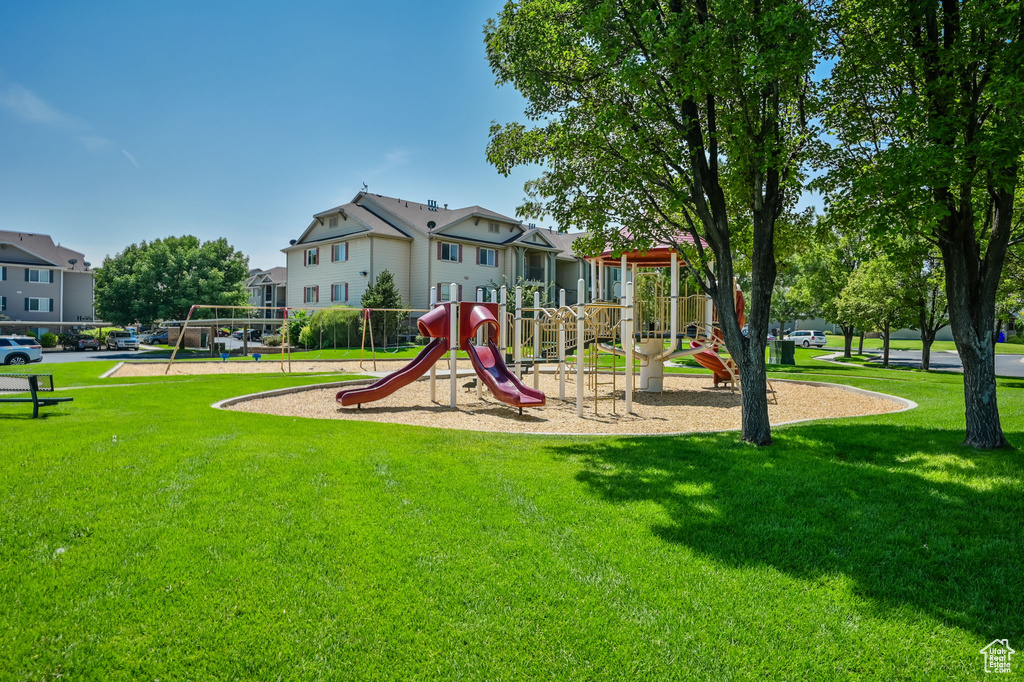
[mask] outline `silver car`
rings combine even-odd
[[[43,358],[42,347],[36,339],[30,337],[8,336],[0,336],[0,364],[9,365],[25,365],[31,363],[41,362]]]
[[[108,333],[106,339],[106,347],[110,350],[139,350],[139,340],[132,332],[124,331],[115,331]]]
[[[823,347],[826,345],[826,337],[823,331],[803,330],[798,330],[792,332],[783,339],[787,341],[793,341],[798,345],[807,348],[812,346]]]

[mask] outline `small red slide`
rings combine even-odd
[[[447,338],[436,338],[431,340],[429,344],[423,348],[414,360],[401,369],[396,371],[368,386],[359,388],[340,391],[335,399],[344,406],[356,405],[365,402],[372,402],[383,398],[414,381],[430,370],[433,365],[444,356],[448,349]]]
[[[467,352],[475,371],[499,401],[515,407],[540,407],[546,404],[545,393],[526,386],[508,368],[502,359],[500,351],[493,341],[489,339],[486,347],[467,344]]]

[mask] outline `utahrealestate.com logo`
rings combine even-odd
[[[996,639],[979,651],[984,657],[984,673],[1011,673],[1011,656],[1016,653],[1010,646],[1007,639]]]

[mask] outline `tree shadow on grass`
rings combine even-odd
[[[983,639],[1024,636],[1024,456],[1017,452],[983,453],[956,446],[961,434],[948,430],[860,425],[812,424],[775,431],[776,445],[762,449],[739,445],[735,433],[666,438],[621,439],[567,444],[552,449],[582,465],[576,479],[609,503],[653,502],[661,506],[672,521],[653,525],[651,531],[666,542],[680,544],[726,565],[738,567],[768,566],[805,580],[842,573],[854,582],[856,593],[887,609],[908,605],[950,624],[976,633]],[[1013,442],[1021,442],[1022,433],[1007,433]]]

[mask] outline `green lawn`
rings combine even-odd
[[[212,410],[216,400],[259,390],[325,381],[322,376],[221,376],[99,380],[112,361],[49,365],[59,386],[76,386],[75,402],[48,409],[46,420],[26,419],[24,406],[0,405],[0,654],[0,678],[136,679],[221,678],[724,679],[983,678],[979,649],[998,636],[1019,650],[1024,635],[1024,460],[1019,452],[984,453],[962,448],[962,380],[960,376],[822,364],[801,348],[797,365],[771,376],[835,381],[903,396],[921,404],[907,413],[793,425],[776,429],[772,448],[742,446],[736,433],[654,438],[580,438],[482,434],[365,423],[317,421]],[[1024,381],[1002,380],[999,393],[1005,429],[1014,445],[1024,447]]]
[[[919,338],[908,340],[891,340],[890,345],[891,350],[921,350],[923,346]],[[1001,354],[1024,354],[1024,345],[1013,343],[996,343],[995,352]],[[931,348],[932,353],[950,351],[955,351],[956,347],[954,341],[934,341]],[[844,336],[826,334],[828,348],[844,349]],[[864,343],[864,349],[879,350],[883,349],[883,340],[879,338],[871,339],[865,338]],[[853,344],[854,352],[859,348],[859,337],[855,337]]]

